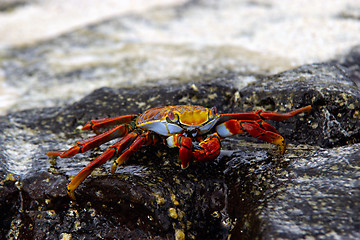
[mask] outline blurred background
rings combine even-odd
[[[95,89],[105,86],[116,87],[143,86],[181,82],[196,82],[205,74],[215,75],[236,72],[244,76],[238,82],[240,88],[254,80],[255,75],[264,75],[277,73],[304,64],[339,59],[360,42],[360,1],[346,0],[298,0],[294,1],[266,0],[247,1],[243,0],[205,1],[167,0],[104,1],[96,0],[1,0],[0,8],[0,115],[15,111],[37,107],[49,107],[58,106],[78,100]]]

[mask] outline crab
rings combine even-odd
[[[78,142],[68,150],[62,151],[51,151],[46,153],[50,157],[54,157],[69,158],[79,153],[83,153],[116,138],[122,138],[110,146],[76,175],[67,187],[68,194],[73,199],[75,199],[74,191],[94,169],[100,166],[110,159],[115,158],[114,162],[111,168],[111,173],[114,174],[118,166],[124,162],[133,152],[137,151],[144,145],[164,144],[171,148],[175,147],[179,148],[179,156],[182,168],[187,168],[191,161],[198,162],[204,162],[213,160],[217,158],[220,152],[221,146],[221,139],[245,132],[256,138],[278,146],[280,154],[284,154],[286,145],[284,138],[278,133],[276,129],[265,121],[267,119],[277,121],[282,121],[301,113],[306,112],[310,112],[312,106],[307,106],[285,113],[280,113],[260,110],[241,113],[235,113],[219,114],[215,107],[209,108],[193,105],[178,105],[174,106],[166,106],[154,108],[147,110],[141,114],[135,114],[92,120],[87,123],[83,126],[82,130],[93,130],[97,135]],[[103,132],[98,131],[104,128],[111,128]],[[193,142],[199,142],[195,148]]]

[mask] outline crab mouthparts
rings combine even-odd
[[[198,134],[198,129],[188,129],[190,130],[186,130],[184,135],[194,137]]]

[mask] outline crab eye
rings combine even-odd
[[[177,120],[177,115],[175,114],[171,111],[169,111],[167,117],[166,118],[167,122],[176,122]]]
[[[210,109],[211,115],[216,115],[217,113],[217,108],[215,106]]]
[[[173,112],[171,111],[169,111],[168,116],[168,117],[170,120],[174,120],[175,118],[175,116]]]

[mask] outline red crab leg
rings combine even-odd
[[[159,140],[158,135],[152,134],[149,132],[144,132],[136,138],[130,146],[123,152],[121,154],[114,162],[111,169],[111,173],[114,174],[116,170],[117,167],[122,164],[125,160],[129,158],[132,153],[139,150],[143,145],[152,145],[156,144]]]
[[[279,146],[281,154],[284,154],[285,150],[285,140],[270,124],[266,123],[261,120],[257,121],[252,121],[230,120],[217,126],[216,130],[220,137],[227,137],[235,135],[240,133],[247,132],[254,137],[262,140]]]
[[[130,130],[131,132],[132,128],[129,124],[124,124],[119,126],[118,126],[109,130],[105,132],[86,139],[78,142],[74,146],[67,150],[63,151],[51,151],[46,153],[49,157],[54,157],[58,156],[62,158],[68,158],[73,156],[77,154],[78,153],[82,153],[101,145],[102,144],[111,140],[115,138],[125,136]]]
[[[139,133],[133,132],[131,132],[125,136],[120,140],[114,144],[110,146],[99,156],[84,168],[75,176],[67,187],[69,196],[73,199],[75,199],[74,191],[84,180],[92,171],[100,166],[110,159],[114,156],[120,153],[127,147],[137,138],[138,134]]]
[[[306,112],[310,112],[312,108],[309,104],[308,106],[285,113],[281,113],[268,111],[264,111],[260,110],[256,111],[241,113],[239,113],[221,114],[221,117],[220,122],[224,122],[228,120],[234,119],[241,120],[253,120],[268,119],[276,121],[282,121],[301,113]]]
[[[309,113],[310,112],[312,108],[311,105],[308,105],[308,106],[285,113],[280,113],[268,111],[261,112],[260,115],[262,118],[277,121],[283,121],[294,116],[304,112],[307,113]]]
[[[139,115],[123,115],[125,116],[121,116],[106,118],[94,120],[92,120],[85,124],[82,130],[95,130],[101,128],[108,127],[125,123],[129,123],[136,119],[136,117]]]
[[[179,157],[182,164],[182,168],[184,169],[188,167],[192,159],[192,155],[193,147],[191,138],[185,136],[180,134],[175,134],[167,138],[167,145],[172,148],[175,147],[179,147]]]

